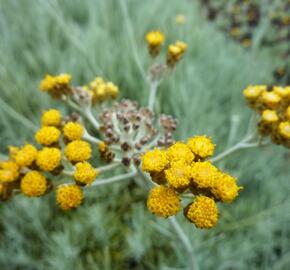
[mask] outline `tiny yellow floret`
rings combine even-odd
[[[48,148],[46,147],[39,151],[37,155],[36,162],[37,165],[41,170],[50,172],[54,170],[60,166],[61,162],[61,151],[57,148]]]
[[[189,139],[187,143],[187,144],[193,153],[197,156],[201,158],[205,158],[210,157],[213,155],[215,147],[215,144],[213,144],[211,139],[209,137],[205,136],[196,136],[194,137]]]
[[[278,133],[285,139],[289,140],[290,138],[290,122],[288,121],[284,122],[281,122],[278,127]]]
[[[272,110],[265,110],[262,112],[261,119],[263,123],[265,123],[269,124],[276,123],[279,119],[279,118],[276,111]]]
[[[165,177],[168,182],[174,189],[178,190],[182,190],[188,187],[189,187],[190,183],[191,175],[191,166],[181,161],[171,163],[171,168],[165,170]]]
[[[181,205],[180,200],[177,194],[174,190],[174,189],[163,186],[159,186],[151,189],[147,201],[147,206],[150,212],[151,212],[155,215],[166,218],[170,216],[172,216],[176,214],[180,211]]]
[[[214,200],[208,197],[204,196],[200,195],[202,196],[197,196],[194,200],[185,210],[185,215],[188,220],[193,223],[194,223],[197,228],[204,229],[210,229],[215,226],[218,220],[218,210],[216,204]]]
[[[147,43],[151,46],[159,46],[163,43],[165,38],[163,34],[159,31],[152,31],[146,34],[146,39]]]
[[[76,170],[75,171],[73,175],[76,181],[81,183],[84,184],[91,184],[95,179],[99,173],[98,173],[97,169],[93,168],[91,164],[85,161],[86,162],[80,162],[75,165]]]
[[[211,189],[212,194],[214,195],[216,199],[223,201],[221,202],[229,203],[233,201],[238,195],[238,191],[242,188],[238,186],[236,182],[236,178],[224,173],[220,173],[218,177],[215,178],[214,183]]]
[[[50,126],[44,126],[36,132],[35,136],[35,140],[40,144],[46,146],[50,146],[55,143],[57,143],[61,134],[61,133],[56,127]]]
[[[22,193],[29,197],[33,197],[40,196],[44,195],[47,189],[47,183],[46,179],[40,172],[36,171],[30,171],[22,178],[20,186]]]
[[[57,127],[60,126],[62,117],[60,111],[59,111],[55,109],[51,109],[47,111],[45,111],[42,115],[41,120],[42,126],[53,126]]]
[[[76,208],[82,203],[84,196],[82,189],[77,185],[73,184],[64,184],[58,186],[56,192],[56,200],[60,208],[64,210],[69,210],[75,208]]]
[[[27,167],[31,165],[35,160],[37,155],[37,150],[34,146],[30,144],[26,144],[16,153],[15,158],[16,163],[21,167]]]
[[[210,188],[212,185],[214,180],[217,175],[218,171],[218,169],[208,161],[204,162],[196,162],[192,164],[192,174],[193,182],[200,188]]]
[[[163,151],[156,148],[155,149],[147,152],[141,157],[142,161],[142,170],[146,172],[160,172],[163,170],[164,170],[168,163],[167,157],[164,151]]]
[[[189,164],[194,160],[194,155],[189,147],[184,143],[180,142],[176,142],[176,143],[169,147],[167,151],[167,155],[170,162],[181,161],[182,161]]]
[[[5,183],[9,182],[13,182],[17,180],[19,176],[19,167],[16,162],[9,160],[0,163],[0,182]]]
[[[65,148],[65,155],[70,162],[75,163],[85,161],[91,158],[91,152],[92,152],[90,144],[84,141],[78,140],[77,140],[69,143]]]
[[[80,140],[82,137],[84,133],[84,129],[82,125],[80,123],[74,122],[69,122],[64,126],[63,130],[64,136],[68,141]]]
[[[272,109],[276,108],[279,104],[281,100],[281,97],[275,93],[273,92],[266,91],[262,93],[261,98],[262,103],[268,108]]]

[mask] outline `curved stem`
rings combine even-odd
[[[111,170],[123,164],[119,162],[113,162],[113,163],[103,166],[97,168],[97,170],[101,173]]]
[[[94,127],[98,130],[100,126],[100,125],[93,114],[90,108],[88,106],[83,112],[84,114],[91,123],[93,126]]]
[[[194,258],[194,251],[192,246],[188,238],[183,230],[177,220],[174,216],[168,218],[170,222],[178,237],[184,246],[189,256],[190,260],[190,268],[191,270],[198,269],[198,267],[197,263]]]
[[[97,186],[105,185],[110,184],[117,182],[118,182],[131,179],[132,178],[135,176],[136,176],[137,172],[135,170],[128,173],[120,175],[115,176],[110,178],[104,179],[98,179],[93,182],[90,186],[90,187]]]
[[[101,140],[95,137],[94,137],[87,132],[87,130],[84,131],[83,139],[88,141],[89,142],[98,144],[102,141]]]

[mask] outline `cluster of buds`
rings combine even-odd
[[[185,52],[187,48],[187,44],[181,41],[177,41],[173,44],[169,44],[167,54],[166,65],[167,67],[172,68],[180,61]],[[147,43],[149,52],[152,57],[154,57],[158,56],[160,52],[161,46],[164,42],[165,38],[164,34],[159,31],[152,31],[148,33],[147,32],[146,39]]]
[[[270,136],[273,143],[282,145],[290,149],[290,86],[282,87],[278,86],[268,87],[264,85],[248,86],[244,91],[244,95],[247,100],[250,107],[255,110],[259,118],[258,129],[261,136]]]
[[[182,206],[181,200],[184,194],[193,196],[193,200],[184,209],[184,215],[190,222],[194,223],[197,228],[205,229],[209,229],[216,225],[218,218],[217,202],[230,203],[236,198],[241,187],[238,186],[235,178],[226,173],[221,171],[216,167],[207,159],[213,155],[215,146],[209,137],[204,136],[198,136],[188,139],[187,143],[181,142],[177,142],[169,147],[151,150],[146,152],[142,157],[142,171],[149,173],[151,178],[155,185],[150,192],[147,202],[148,209],[155,215],[166,218],[175,215],[181,210]]]
[[[87,85],[83,86],[71,86],[71,75],[67,74],[61,74],[54,76],[50,75],[46,75],[44,79],[40,82],[40,89],[50,95],[54,98],[59,99],[66,100],[70,98],[73,99],[79,103],[82,103],[86,105],[94,105],[97,103],[102,103],[107,100],[114,100],[118,96],[119,90],[117,86],[111,82],[106,82],[102,77],[97,77]]]
[[[57,110],[51,109],[42,114],[41,122],[42,126],[35,134],[35,140],[41,147],[37,147],[31,144],[26,144],[20,148],[16,147],[10,147],[9,159],[0,163],[0,193],[1,199],[8,199],[12,194],[20,192],[29,197],[36,197],[43,196],[54,189],[56,185],[56,199],[58,204],[62,209],[67,210],[78,207],[81,203],[84,197],[82,188],[92,183],[100,172],[87,161],[91,158],[92,153],[92,149],[90,144],[82,139],[84,132],[84,128],[79,122],[67,121],[63,120],[61,113]],[[51,178],[57,178],[62,175],[64,169],[72,169],[71,174],[75,182],[59,184],[59,181],[52,181]]]

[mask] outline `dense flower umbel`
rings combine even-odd
[[[290,86],[284,87],[276,86],[272,87],[260,86],[250,86],[244,90],[244,95],[248,102],[251,108],[255,110],[258,115],[260,119],[258,124],[258,128],[259,132],[262,136],[270,136],[273,143],[282,145],[288,148],[290,147],[289,125],[290,109]]]
[[[54,109],[49,109],[51,110],[46,111],[42,114],[41,121],[42,126],[53,126],[57,127],[60,126],[62,118],[61,114],[58,110]]]
[[[71,75],[67,74],[61,74],[56,76],[46,75],[46,77],[41,81],[40,85],[40,89],[44,92],[46,92],[55,98],[59,98],[63,96],[64,95],[71,93],[70,84],[71,79]]]
[[[189,139],[187,144],[181,142],[177,142],[166,149],[156,149],[148,151],[142,156],[142,170],[149,173],[153,182],[161,186],[153,188],[148,198],[147,204],[148,208],[152,213],[163,217],[167,217],[175,212],[173,210],[170,215],[164,210],[167,203],[169,208],[176,203],[176,197],[181,198],[184,193],[197,196],[193,203],[189,204],[184,211],[185,216],[199,228],[211,228],[217,223],[218,213],[215,201],[231,203],[238,195],[238,192],[241,188],[237,186],[236,179],[227,174],[223,173],[210,162],[205,160],[208,157],[212,156],[214,151],[215,146],[209,137],[203,136],[197,136]],[[166,199],[168,189],[174,197],[172,204],[170,195]]]

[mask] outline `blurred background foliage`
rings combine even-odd
[[[138,100],[141,104],[146,105],[148,91],[134,59],[134,47],[145,69],[151,64],[143,37],[148,30],[159,29],[167,35],[167,43],[180,39],[188,43],[188,51],[172,76],[161,85],[158,95],[157,111],[170,113],[179,119],[179,125],[176,135],[177,140],[198,134],[211,135],[219,152],[233,144],[243,137],[250,118],[250,111],[243,100],[242,91],[248,84],[271,84],[273,67],[279,64],[275,52],[269,48],[246,49],[233,42],[207,22],[197,1],[151,0],[144,1],[130,0],[83,1],[69,0],[34,1],[30,0],[0,0],[0,151],[5,154],[9,144],[19,145],[33,139],[33,130],[38,123],[41,111],[54,106],[66,113],[66,108],[38,91],[39,80],[47,73],[56,74],[62,72],[72,73],[74,84],[84,84],[99,74],[115,83],[121,88],[121,96]],[[75,211],[68,213],[61,212],[55,204],[53,194],[41,199],[30,199],[19,196],[0,205],[0,269],[61,269],[186,269],[188,260],[187,254],[166,220],[154,218],[146,209],[146,193],[135,186],[122,183],[88,190],[85,204]],[[197,230],[180,216],[180,221],[194,247],[195,259],[200,269],[290,269],[290,206],[289,151],[277,146],[262,149],[242,151],[219,163],[220,167],[237,176],[244,189],[236,202],[223,207],[218,227],[210,231]],[[180,13],[186,16],[185,24],[176,24],[175,16]],[[230,129],[233,136],[228,136]]]

